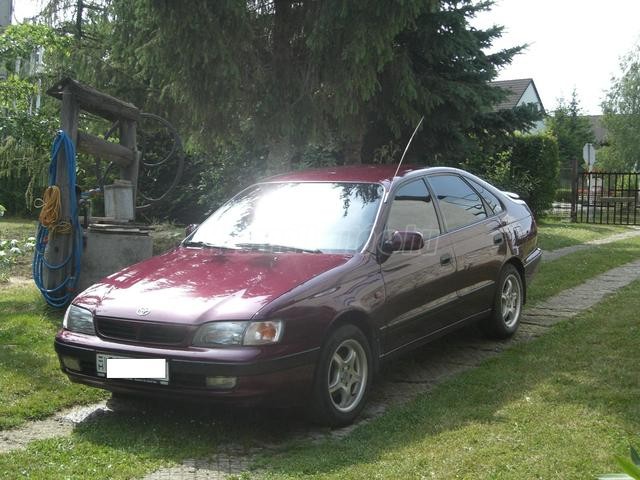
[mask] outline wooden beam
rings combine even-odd
[[[122,120],[119,125],[120,129],[120,142],[122,147],[133,153],[132,162],[125,168],[120,168],[120,178],[130,181],[133,186],[133,211],[135,217],[136,207],[136,200],[139,169],[139,156],[137,150],[136,140],[137,132],[137,123],[130,120]]]
[[[113,163],[124,169],[131,167],[136,157],[134,153],[131,149],[119,144],[109,142],[99,137],[83,132],[78,132],[77,137],[77,151],[88,154]]]
[[[60,213],[60,220],[69,222],[71,213],[69,175],[69,166],[66,161],[64,148],[58,155],[56,173],[56,183],[60,190],[61,208]],[[62,263],[70,254],[73,244],[73,236],[66,234],[50,235],[45,251],[45,258],[48,263],[56,265]],[[65,88],[62,93],[61,128],[69,135],[72,140],[76,138],[78,122],[78,108],[75,97],[69,89]],[[44,275],[43,282],[48,290],[59,286],[67,275],[73,274],[73,262],[69,262],[65,267],[58,269],[44,269]],[[61,296],[67,292],[60,290],[53,294]]]
[[[139,109],[134,105],[101,92],[89,86],[83,84],[71,78],[65,78],[49,89],[46,93],[61,100],[63,91],[69,91],[74,95],[77,103],[80,108],[88,112],[93,113],[109,120],[114,121],[122,119],[137,121],[140,114]]]

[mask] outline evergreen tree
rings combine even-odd
[[[548,119],[546,125],[548,131],[557,138],[560,162],[560,166],[562,177],[568,179],[570,175],[573,160],[578,158],[578,163],[582,164],[582,152],[585,143],[593,143],[595,139],[589,120],[583,115],[577,93],[574,88],[570,100],[567,104],[562,98],[559,102],[552,115]]]
[[[268,147],[270,162],[277,168],[288,168],[292,159],[306,144],[337,145],[347,164],[371,160],[374,151],[390,142],[402,143],[423,114],[426,118],[417,151],[422,152],[422,160],[444,159],[449,163],[464,158],[471,143],[504,131],[525,130],[535,115],[526,109],[510,112],[493,112],[493,106],[504,93],[488,85],[500,67],[508,64],[521,47],[486,54],[493,41],[502,34],[500,26],[478,31],[468,23],[477,12],[491,8],[491,1],[457,0],[409,0],[391,3],[384,0],[349,1],[343,0],[266,0],[199,2],[173,2],[165,0],[114,0],[116,43],[120,55],[136,53],[135,73],[161,89],[192,122],[191,130],[205,132],[217,139],[249,133],[249,138]]]

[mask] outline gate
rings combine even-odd
[[[640,206],[639,173],[595,172],[584,172],[578,175],[574,201],[574,217],[577,222],[588,223],[626,225],[640,225]]]

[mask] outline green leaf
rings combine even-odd
[[[640,466],[640,456],[634,447],[630,447],[630,453],[631,459],[635,465]]]
[[[625,473],[629,475],[636,480],[640,480],[640,467],[633,463],[630,459],[623,457],[617,457],[617,461],[622,468]]]

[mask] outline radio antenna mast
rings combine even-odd
[[[424,119],[424,116],[422,116],[407,144],[394,174],[394,178],[398,173],[406,154],[411,144],[414,137],[421,125]]]

